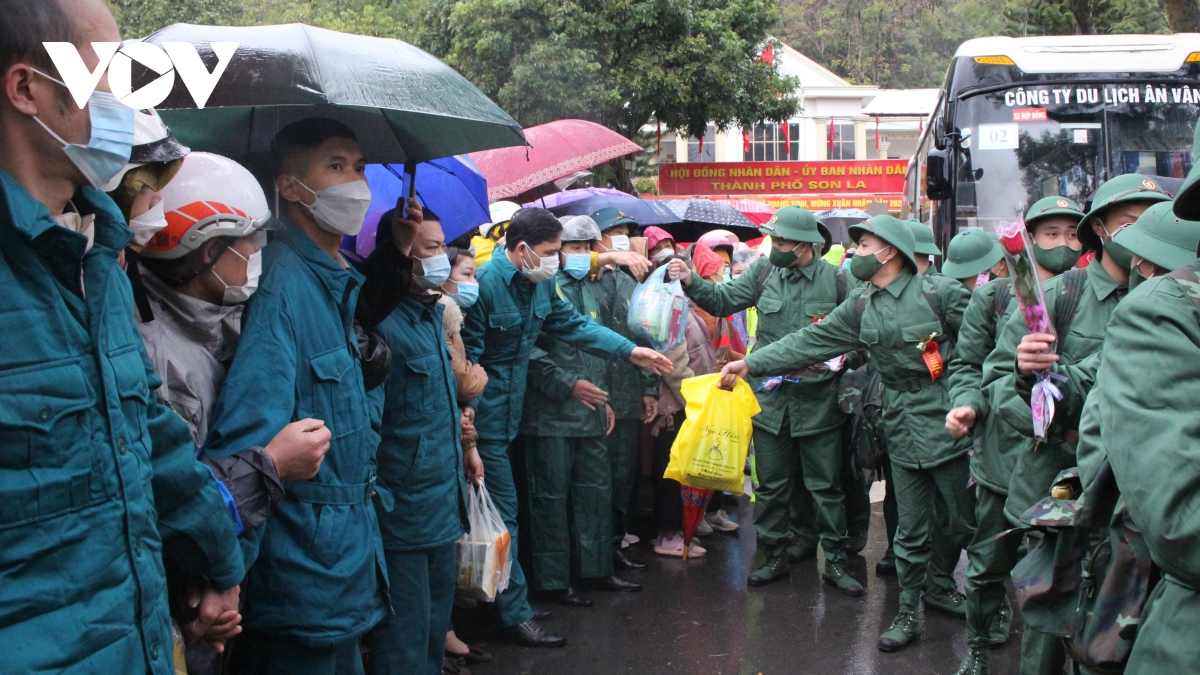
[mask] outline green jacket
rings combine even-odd
[[[856,291],[822,322],[808,326],[755,351],[746,358],[751,375],[761,376],[781,373],[821,362],[837,355],[865,347],[884,384],[884,421],[891,461],[905,468],[929,468],[965,455],[971,442],[968,438],[954,440],[945,428],[945,416],[949,409],[949,383],[944,374],[934,382],[917,345],[935,332],[943,364],[954,359],[956,337],[971,295],[961,283],[941,277],[921,277],[906,268],[883,290],[872,286]],[[944,326],[926,293],[933,294],[948,325]]]
[[[135,321],[132,291],[117,258],[132,236],[114,202],[106,194],[84,186],[70,200],[81,214],[94,214],[94,245],[85,252],[86,237],[56,225],[48,210],[7,173],[0,171],[0,320],[7,341],[0,353],[0,646],[0,673],[174,673],[164,560],[205,577],[219,589],[234,587],[246,573],[233,523],[210,471],[194,458],[195,446],[187,424],[155,396],[161,381],[150,364]]]
[[[627,359],[635,347],[633,343],[582,315],[560,294],[553,279],[533,285],[509,260],[503,249],[497,249],[495,256],[479,270],[480,298],[467,312],[462,330],[462,337],[470,360],[483,366],[490,379],[482,395],[474,403],[477,429],[481,439],[496,443],[509,443],[515,438],[520,428],[526,387],[528,362],[542,331],[603,359]]]
[[[603,405],[591,410],[570,396],[577,380],[588,381],[612,395],[607,376],[607,366],[604,359],[587,353],[580,348],[543,333],[538,339],[530,358],[527,379],[526,397],[520,432],[528,435],[578,438],[605,436],[607,429],[607,414]],[[554,279],[562,296],[581,314],[595,320],[599,319],[599,307],[593,294],[590,281],[576,279],[560,270]]]
[[[717,285],[693,276],[693,282],[684,290],[697,306],[716,316],[727,316],[755,306],[758,315],[755,352],[813,324],[815,320],[832,313],[850,294],[846,271],[818,258],[802,268],[782,269],[774,266],[765,258],[761,258],[737,279],[729,283]],[[758,391],[766,377],[753,376],[750,381],[763,411],[753,419],[754,426],[770,433],[779,433],[786,415],[792,436],[813,435],[838,427],[845,417],[836,404],[839,374],[823,368],[804,373],[796,383],[784,383],[774,391]],[[851,350],[844,349],[814,362],[818,363]]]
[[[1087,402],[1081,431],[1080,448],[1094,447],[1109,459],[1126,507],[1125,518],[1143,533],[1151,558],[1166,573],[1153,592],[1136,639],[1126,672],[1134,674],[1194,672],[1195,628],[1200,621],[1200,492],[1195,488],[1200,478],[1200,415],[1195,414],[1200,401],[1200,260],[1165,277],[1144,281],[1112,313],[1097,379]]]
[[[625,360],[619,361],[614,360],[607,363],[607,381],[609,385],[609,401],[617,420],[638,420],[644,416],[643,396],[658,398],[660,379],[651,372],[637,367]],[[588,278],[587,282],[599,307],[599,324],[632,341],[628,326],[628,312],[632,295],[637,283],[626,273],[618,269],[606,271],[599,279]]]
[[[1017,306],[1013,299],[1011,279],[999,278],[977,288],[972,297],[965,313],[954,359],[950,366],[950,392],[951,408],[972,407],[977,415],[973,433],[971,472],[976,481],[996,492],[1007,494],[1009,481],[1017,458],[1012,449],[1020,446],[1023,436],[1001,416],[990,414],[991,405],[982,387],[984,363],[995,347],[997,335]]]
[[[1059,472],[1076,466],[1075,447],[1063,438],[1065,433],[1070,438],[1078,428],[1083,402],[1095,379],[1097,360],[1086,358],[1100,352],[1109,318],[1126,290],[1111,278],[1098,261],[1086,267],[1076,313],[1065,336],[1059,336],[1059,361],[1052,370],[1067,379],[1057,384],[1064,398],[1057,402],[1055,418],[1047,442],[1037,443],[1033,435],[1032,415],[1027,394],[1033,378],[1019,378],[1015,372],[1017,347],[1028,331],[1024,318],[1019,312],[1012,312],[997,340],[997,346],[984,363],[983,384],[986,395],[991,397],[991,414],[999,416],[1024,437],[1017,448],[1015,470],[1010,478],[1006,514],[1013,523],[1019,523],[1023,513],[1046,496]],[[1057,309],[1064,296],[1064,274],[1046,281],[1043,286],[1049,317],[1057,318]]]

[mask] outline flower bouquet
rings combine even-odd
[[[1032,240],[1022,219],[1018,217],[1015,221],[1001,224],[996,230],[1008,261],[1014,294],[1018,301],[1020,310],[1030,333],[1057,334],[1049,316],[1042,288],[1034,261]],[[1034,373],[1037,380],[1032,390],[1031,405],[1035,438],[1044,441],[1055,413],[1055,402],[1063,397],[1054,381],[1062,381],[1062,377],[1048,370]],[[1055,350],[1057,341],[1051,344],[1051,350]]]

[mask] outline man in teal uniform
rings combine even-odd
[[[1012,558],[1004,556],[992,539],[1018,522],[1005,516],[1004,507],[1010,481],[1024,436],[1002,416],[993,413],[989,392],[982,388],[984,362],[996,346],[997,337],[1016,308],[1010,278],[998,278],[975,290],[967,310],[956,357],[951,366],[951,410],[947,416],[947,429],[958,438],[974,430],[971,473],[975,482],[977,531],[968,552],[968,564],[964,583],[967,592],[968,654],[960,671],[965,674],[986,672],[988,648],[1000,647],[1008,640],[1012,611],[1003,582],[1011,573]],[[1025,215],[1025,225],[1034,241],[1034,263],[1039,280],[1044,282],[1072,268],[1080,255],[1082,245],[1076,236],[1077,224],[1085,215],[1078,205],[1065,197],[1051,196],[1034,203]]]
[[[951,524],[953,546],[965,548],[974,531],[974,504],[968,483],[968,442],[953,439],[943,426],[950,399],[944,364],[954,357],[956,339],[970,293],[955,280],[917,275],[912,253],[915,243],[911,232],[901,221],[889,216],[878,216],[850,228],[860,247],[850,266],[855,277],[871,284],[857,291],[825,319],[779,339],[774,345],[756,348],[745,360],[728,364],[723,371],[725,386],[732,386],[735,377],[777,375],[819,363],[852,349],[865,349],[885,384],[884,417],[898,508],[898,528],[895,543],[901,591],[899,613],[877,644],[884,651],[897,651],[919,636],[921,629],[918,606],[929,561],[935,517],[934,505],[945,510]]]
[[[220,617],[223,632],[206,640],[218,648],[237,631],[238,584],[245,572],[231,515],[210,472],[194,458],[195,449],[187,424],[155,397],[160,381],[148,359],[134,319],[134,302],[119,256],[132,236],[115,202],[100,190],[127,162],[134,139],[133,112],[113,97],[104,76],[83,109],[74,104],[42,41],[74,43],[89,71],[99,68],[91,43],[121,40],[110,12],[99,0],[25,2],[2,0],[0,8],[0,72],[4,86],[0,102],[0,308],[8,347],[0,353],[0,646],[0,673],[174,673],[171,622],[163,561],[208,581],[197,620],[182,627],[200,636]]]
[[[506,243],[479,272],[480,300],[467,311],[462,334],[469,358],[485,367],[490,381],[475,405],[480,454],[488,479],[488,489],[513,537],[509,556],[513,559],[510,586],[497,597],[496,605],[502,625],[514,628],[516,642],[530,646],[562,646],[566,639],[549,632],[537,621],[527,599],[528,590],[522,568],[516,560],[517,543],[517,493],[507,450],[517,435],[521,421],[530,355],[540,334],[544,333],[605,359],[626,359],[640,367],[670,372],[670,361],[653,350],[639,347],[578,313],[558,292],[552,280],[559,267],[562,226],[554,216],[543,209],[523,209],[514,215],[506,234]]]
[[[607,439],[616,421],[609,402],[610,391],[605,360],[545,334],[540,337],[529,361],[526,398],[521,426],[524,453],[529,546],[532,554],[531,574],[534,588],[560,604],[591,607],[593,603],[570,586],[574,578],[595,589],[634,592],[642,588],[613,574],[612,509],[612,468]],[[600,309],[588,278],[592,262],[592,244],[602,237],[594,220],[587,216],[563,217],[561,265],[554,278],[559,294],[582,315],[598,321]]]
[[[275,139],[275,173],[285,227],[263,251],[263,271],[260,286],[247,305],[242,336],[217,406],[204,451],[223,456],[266,442],[287,423],[306,418],[321,419],[332,433],[329,449],[316,476],[307,481],[285,481],[286,496],[264,525],[243,535],[243,550],[253,565],[247,578],[246,629],[229,664],[234,673],[362,673],[357,640],[390,612],[382,543],[372,497],[377,490],[374,467],[379,437],[372,425],[352,322],[362,275],[347,265],[337,250],[344,234],[357,234],[371,199],[364,176],[364,161],[352,131],[334,120],[311,118],[288,125]]]
[[[837,374],[824,364],[794,371],[774,388],[764,388],[765,376],[751,380],[763,411],[753,418],[757,482],[754,523],[765,553],[765,562],[748,577],[750,586],[764,585],[785,577],[789,571],[793,502],[798,499],[811,499],[815,507],[815,519],[826,561],[824,579],[846,595],[861,596],[864,588],[846,571],[846,516],[841,483],[843,415],[837,405]],[[713,284],[692,273],[682,261],[671,261],[671,271],[697,306],[719,317],[755,307],[759,315],[756,352],[796,331],[825,319],[850,294],[845,272],[820,258],[821,249],[830,243],[829,233],[810,212],[797,206],[780,209],[760,230],[772,237],[772,248],[767,258],[758,260],[733,283]]]
[[[1020,522],[1021,515],[1044,497],[1060,471],[1075,467],[1080,411],[1094,380],[1096,360],[1086,358],[1101,351],[1108,319],[1126,292],[1133,255],[1112,238],[1132,223],[1151,205],[1171,198],[1154,180],[1139,174],[1126,174],[1111,179],[1098,189],[1089,212],[1081,222],[1077,233],[1084,247],[1099,256],[1085,269],[1069,271],[1042,284],[1049,316],[1059,337],[1029,333],[1023,315],[1014,311],[998,337],[996,348],[986,360],[983,370],[984,397],[991,400],[991,414],[1001,417],[1024,437],[1017,451],[1004,511],[1010,521]],[[1045,441],[1036,440],[1027,395],[1034,382],[1034,373],[1047,368],[1065,379],[1056,383],[1064,398],[1057,402],[1055,417]],[[1066,656],[1060,638],[1029,630],[1022,639],[1022,673],[1047,673],[1061,672]],[[1048,352],[1052,343],[1058,348],[1055,354]],[[1019,357],[1024,364],[1016,368]]]
[[[625,361],[610,361],[607,365],[609,405],[613,410],[615,421],[612,433],[607,437],[613,476],[612,501],[614,539],[613,556],[615,569],[640,571],[647,568],[646,563],[634,560],[625,555],[621,546],[629,527],[629,513],[639,472],[638,459],[640,420],[653,420],[657,415],[659,378]],[[624,267],[612,265],[589,277],[587,282],[599,307],[599,324],[631,340],[627,321],[631,298],[637,283]],[[600,230],[601,240],[594,243],[592,249],[598,256],[606,251],[622,251],[632,228],[638,227],[636,221],[625,216],[617,208],[605,208],[591,215]]]

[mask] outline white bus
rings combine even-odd
[[[992,230],[1000,221],[1009,221],[1041,197],[1063,195],[1085,205],[1099,185],[1117,174],[1140,173],[1160,177],[1162,185],[1174,193],[1193,165],[1193,133],[1200,111],[1200,34],[1162,35],[1057,36],[1026,38],[989,37],[967,41],[959,47],[950,65],[935,112],[908,167],[903,215],[930,224],[943,247],[962,227]]]

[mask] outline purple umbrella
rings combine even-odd
[[[601,196],[633,198],[630,194],[615,189],[607,188],[586,187],[588,188],[571,189],[548,195],[543,198],[522,205],[526,207],[536,207],[549,209],[593,196]]]

